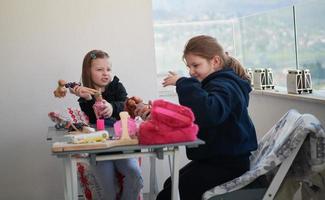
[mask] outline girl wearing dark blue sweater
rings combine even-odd
[[[199,127],[198,137],[206,143],[196,148],[190,148],[186,149],[187,157],[192,161],[180,170],[179,179],[179,189],[181,199],[188,200],[199,200],[204,192],[214,187],[237,177],[241,175],[249,169],[249,160],[250,152],[256,150],[257,146],[256,132],[253,124],[249,116],[247,108],[249,104],[249,94],[251,90],[249,78],[239,62],[225,53],[222,47],[215,38],[208,36],[201,35],[190,39],[185,47],[183,54],[183,58],[189,70],[190,78],[180,77],[176,74],[172,72],[165,78],[163,84],[164,86],[175,85],[180,104],[191,108],[196,118],[195,122]],[[171,189],[170,177],[164,184],[164,188],[159,194],[157,200],[165,200],[170,199]]]

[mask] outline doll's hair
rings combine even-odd
[[[240,62],[236,59],[230,56],[225,52],[223,48],[218,42],[216,39],[210,36],[204,35],[200,35],[194,37],[189,40],[185,46],[183,53],[183,60],[185,60],[185,56],[189,54],[192,54],[206,59],[209,60],[213,59],[216,55],[220,57],[222,63],[221,63],[223,67],[229,67],[233,69],[242,79],[251,81],[250,80],[250,76],[246,73],[244,68]]]
[[[105,52],[101,50],[93,50],[89,52],[85,55],[83,62],[82,69],[82,80],[83,86],[91,88],[94,88],[93,81],[92,83],[91,76],[91,68],[92,60],[96,59],[97,58],[109,58],[109,55]]]

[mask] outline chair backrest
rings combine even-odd
[[[295,110],[289,110],[259,141],[258,148],[257,150],[253,152],[250,158],[251,162],[251,169],[261,168],[265,168],[265,166],[269,166],[278,165],[282,159],[280,158],[287,158],[290,151],[286,150],[289,146],[292,150],[294,144],[290,144],[296,135],[296,131],[298,127],[299,122],[302,116],[302,115]],[[276,162],[272,164],[272,162]]]

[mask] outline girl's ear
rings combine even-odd
[[[222,63],[220,56],[216,55],[212,58],[212,60],[211,61],[213,66],[215,69],[219,69],[221,67]]]

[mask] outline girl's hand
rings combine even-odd
[[[103,104],[101,109],[98,111],[98,115],[104,118],[108,118],[112,116],[113,112],[113,108],[112,105],[105,100],[102,100]]]
[[[92,98],[92,96],[90,96],[95,94],[94,91],[89,90],[89,88],[81,86],[77,86],[79,85],[75,86],[75,87],[71,89],[70,87],[70,91],[72,94],[76,94],[75,95],[83,98],[87,100],[91,100]]]
[[[163,79],[163,81],[162,85],[165,87],[171,85],[175,86],[178,79],[180,78],[175,72],[169,71],[169,73],[167,77]]]

